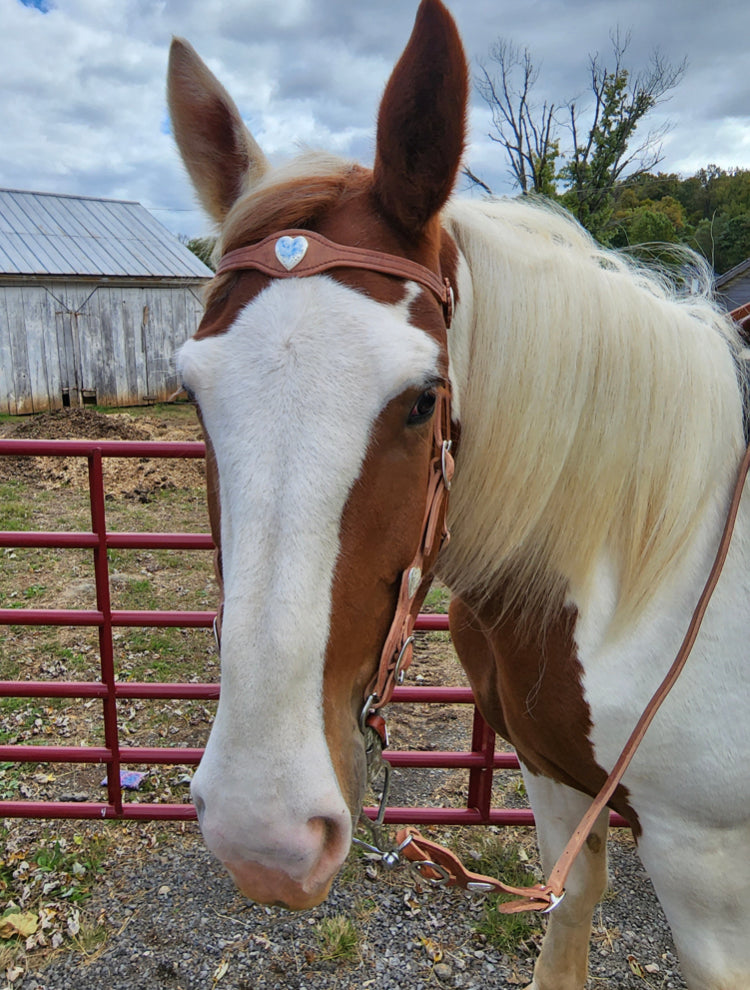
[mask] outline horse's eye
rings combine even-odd
[[[436,403],[436,394],[435,390],[431,389],[422,393],[415,402],[409,414],[407,422],[410,426],[420,424],[428,420],[432,415],[435,409]]]

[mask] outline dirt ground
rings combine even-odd
[[[28,417],[0,422],[0,437],[27,439],[156,441],[160,440],[195,441],[203,438],[193,410],[186,402],[171,406],[137,412],[103,413],[86,408],[64,409]],[[198,487],[204,483],[203,460],[184,460],[162,461],[157,465],[147,460],[107,459],[105,466],[105,485],[111,496],[142,497],[159,490],[171,490]],[[86,488],[88,475],[86,461],[81,458],[15,458],[4,461],[4,478],[27,481],[45,490],[60,490],[72,487]]]

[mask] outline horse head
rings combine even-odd
[[[455,182],[464,143],[468,81],[466,61],[454,23],[439,0],[423,0],[408,44],[387,85],[379,111],[374,169],[312,154],[274,170],[245,126],[234,103],[189,45],[176,39],[170,56],[169,101],[177,144],[202,202],[220,226],[220,264],[198,332],[179,352],[179,370],[199,409],[207,443],[209,505],[223,588],[221,697],[208,745],[193,782],[193,798],[207,845],[229,869],[241,890],[254,900],[302,909],[320,903],[347,855],[367,782],[362,712],[366,697],[374,709],[383,701],[379,672],[395,616],[410,610],[423,592],[440,543],[428,496],[440,457],[449,380],[444,279],[454,281],[457,253],[438,218]]]

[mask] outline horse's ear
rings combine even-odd
[[[422,0],[411,37],[388,82],[379,110],[374,175],[375,193],[387,216],[411,237],[419,236],[430,219],[443,207],[453,188],[464,147],[468,93],[468,69],[464,52],[454,21],[440,0]]]
[[[235,103],[190,45],[185,40],[174,38],[170,52],[168,74],[168,99],[174,134],[182,157],[203,205],[217,222],[221,222],[238,197],[260,179],[268,167],[265,156],[243,123]]]

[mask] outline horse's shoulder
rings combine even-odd
[[[583,669],[575,643],[576,609],[564,605],[552,616],[544,615],[541,608],[530,614],[503,608],[502,594],[498,593],[475,604],[455,596],[451,603],[450,624],[454,645],[470,681],[480,711],[488,723],[514,746],[523,762],[532,772],[541,773],[593,795],[598,791],[607,773],[597,762],[591,741],[592,719],[583,688]],[[632,818],[625,791],[620,788],[613,803],[625,815]]]

